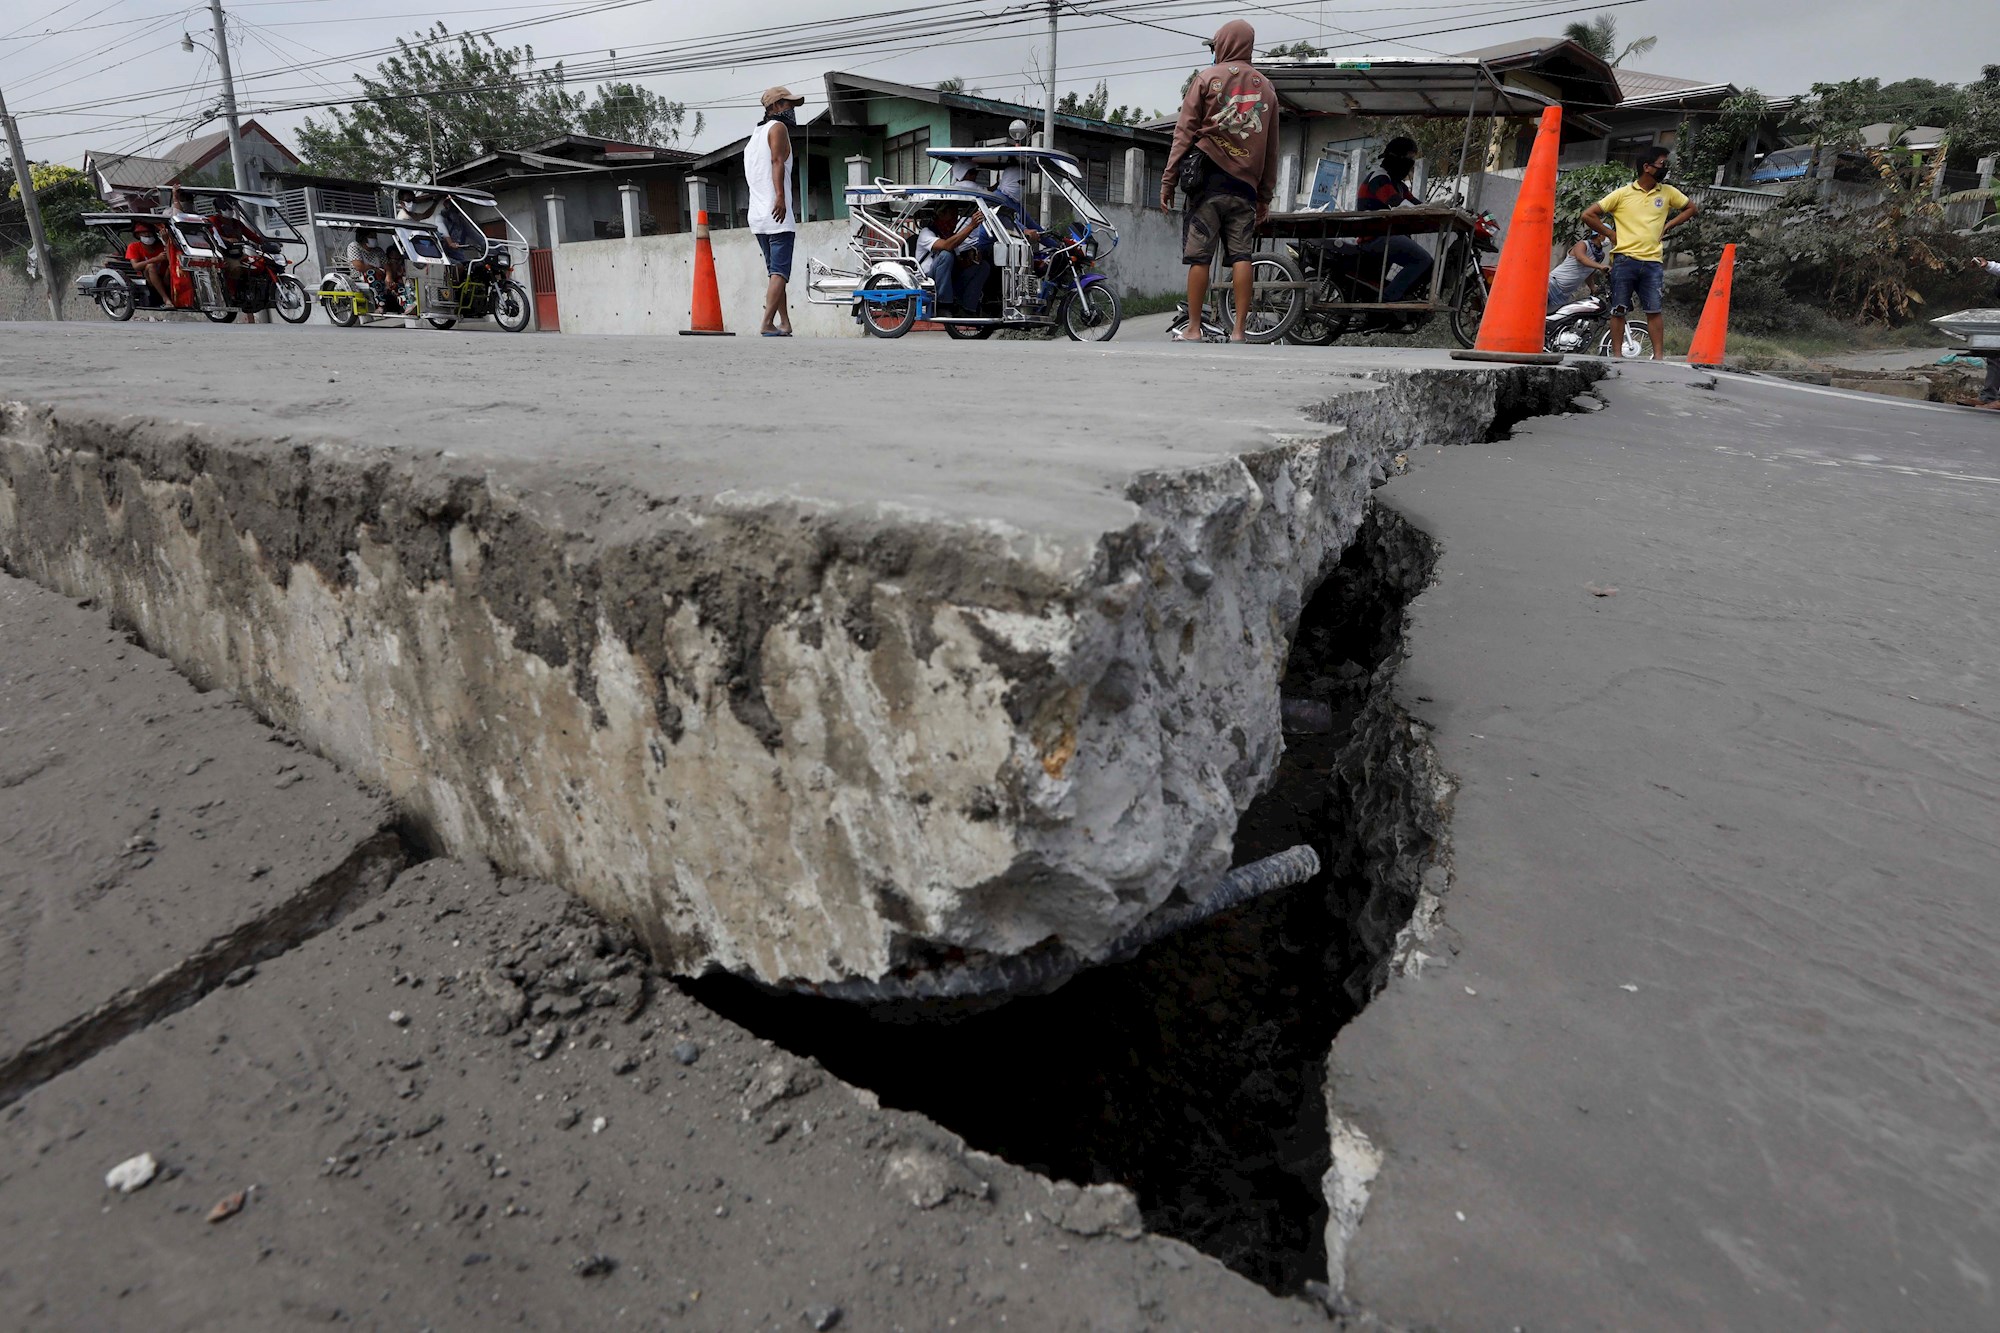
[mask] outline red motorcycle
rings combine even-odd
[[[1499,223],[1489,211],[1463,218],[1463,225],[1438,229],[1434,270],[1423,283],[1431,293],[1425,309],[1370,312],[1367,306],[1382,303],[1385,275],[1381,252],[1365,249],[1363,243],[1344,239],[1301,239],[1293,242],[1290,249],[1313,295],[1285,337],[1289,343],[1326,346],[1347,333],[1412,334],[1427,326],[1434,313],[1446,313],[1455,339],[1465,348],[1474,345],[1497,264]],[[1403,306],[1421,302],[1414,295]]]

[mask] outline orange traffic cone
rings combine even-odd
[[[1724,247],[1703,311],[1689,349],[1687,361],[1690,366],[1720,367],[1724,362],[1736,245],[1728,242]]]
[[[691,316],[691,328],[681,331],[682,336],[733,336],[724,327],[706,209],[696,213],[696,239]]]
[[[1536,139],[1507,231],[1474,350],[1451,352],[1456,359],[1543,364],[1560,364],[1562,356],[1545,352],[1545,323],[1558,156],[1560,152],[1561,107],[1543,109]]]

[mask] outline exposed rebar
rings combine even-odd
[[[794,990],[859,1003],[954,999],[1035,993],[1050,990],[1086,967],[1127,960],[1150,944],[1264,894],[1303,883],[1320,872],[1320,859],[1312,847],[1302,844],[1229,871],[1211,891],[1195,902],[1154,914],[1114,939],[1101,956],[1087,959],[1066,948],[877,979],[858,978],[819,983],[795,982]]]

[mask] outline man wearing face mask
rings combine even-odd
[[[1648,150],[1637,164],[1637,179],[1591,205],[1583,214],[1582,222],[1614,245],[1610,279],[1612,314],[1610,335],[1613,358],[1622,358],[1627,314],[1635,302],[1647,317],[1655,360],[1665,359],[1663,235],[1691,220],[1699,211],[1697,204],[1666,182],[1670,153],[1665,149]],[[1607,215],[1616,223],[1615,233],[1606,223]]]
[[[1425,246],[1410,235],[1390,233],[1365,242],[1358,247],[1361,254],[1374,257],[1364,271],[1372,277],[1385,273],[1393,265],[1394,277],[1384,279],[1380,299],[1386,303],[1402,302],[1434,266],[1433,256]],[[1408,185],[1419,157],[1416,140],[1400,135],[1387,143],[1380,166],[1366,178],[1357,193],[1357,207],[1363,211],[1382,211],[1421,204]],[[1396,324],[1406,326],[1406,319],[1397,319]]]
[[[171,253],[152,222],[140,221],[133,225],[134,241],[126,247],[125,258],[154,292],[163,306],[174,306],[171,294]]]
[[[793,250],[799,216],[795,197],[791,130],[796,127],[796,110],[806,101],[781,85],[763,92],[764,119],[753,129],[745,144],[743,157],[749,196],[749,223],[764,258],[768,274],[766,302],[759,334],[768,337],[792,337],[786,290],[793,266]]]

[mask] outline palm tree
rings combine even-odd
[[[1615,16],[1600,14],[1587,21],[1573,22],[1565,27],[1563,36],[1590,51],[1611,66],[1618,66],[1629,56],[1647,54],[1657,43],[1657,36],[1647,36],[1633,40],[1622,48],[1618,47]]]

